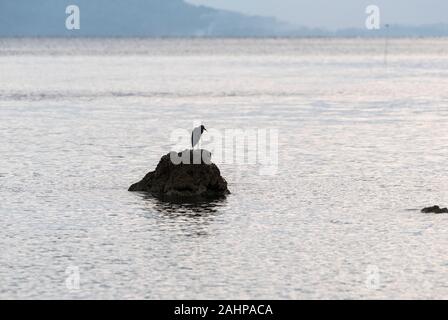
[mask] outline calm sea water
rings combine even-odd
[[[0,41],[0,269],[0,298],[94,298],[147,298],[219,298],[293,299],[312,298],[448,298],[448,215],[421,214],[418,209],[431,204],[448,205],[447,179],[448,113],[448,39],[390,39],[387,50],[385,40],[274,39],[260,40],[120,40],[4,39]],[[163,203],[142,194],[126,192],[129,186],[155,167],[161,155],[172,149],[171,133],[179,128],[189,130],[197,119],[212,129],[279,129],[278,170],[274,176],[259,175],[260,164],[219,165],[233,193],[221,202],[184,205]],[[70,285],[79,270],[79,287]]]

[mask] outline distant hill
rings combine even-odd
[[[176,36],[249,36],[282,35],[287,34],[291,27],[272,18],[245,15],[233,12],[188,4],[181,0],[0,0],[0,36],[147,36],[151,37]],[[66,16],[65,7],[73,4],[80,7],[81,26],[80,30],[66,30],[65,25]]]
[[[448,36],[448,26],[443,24],[420,26],[401,26],[395,25],[375,31],[371,31],[364,29],[346,29],[335,31],[302,27],[295,27],[270,17],[250,16],[234,12],[187,4],[182,0],[0,0],[0,37],[26,36],[30,37],[37,36],[62,37],[66,36],[113,37],[255,37],[282,36],[309,37],[380,37],[384,36],[401,37]],[[65,11],[66,7],[73,4],[79,6],[81,19],[81,30],[67,30],[65,26],[67,15]]]

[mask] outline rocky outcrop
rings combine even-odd
[[[423,213],[436,213],[434,214],[448,213],[448,209],[446,208],[440,208],[439,206],[435,205],[435,206],[423,208],[421,211]]]
[[[149,173],[140,181],[132,185],[128,191],[134,191],[147,192],[157,197],[168,200],[173,199],[193,199],[198,200],[223,197],[231,192],[228,190],[226,180],[221,176],[220,171],[216,165],[211,162],[211,152],[204,150],[185,150],[179,153],[172,152],[165,155],[161,158],[155,170]]]

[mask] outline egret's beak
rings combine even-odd
[[[205,132],[206,131],[208,130],[204,128]]]

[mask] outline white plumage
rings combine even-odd
[[[197,145],[204,131],[207,131],[203,125],[200,126],[195,128],[194,129],[192,133],[191,140],[192,147],[193,149],[195,145]]]

